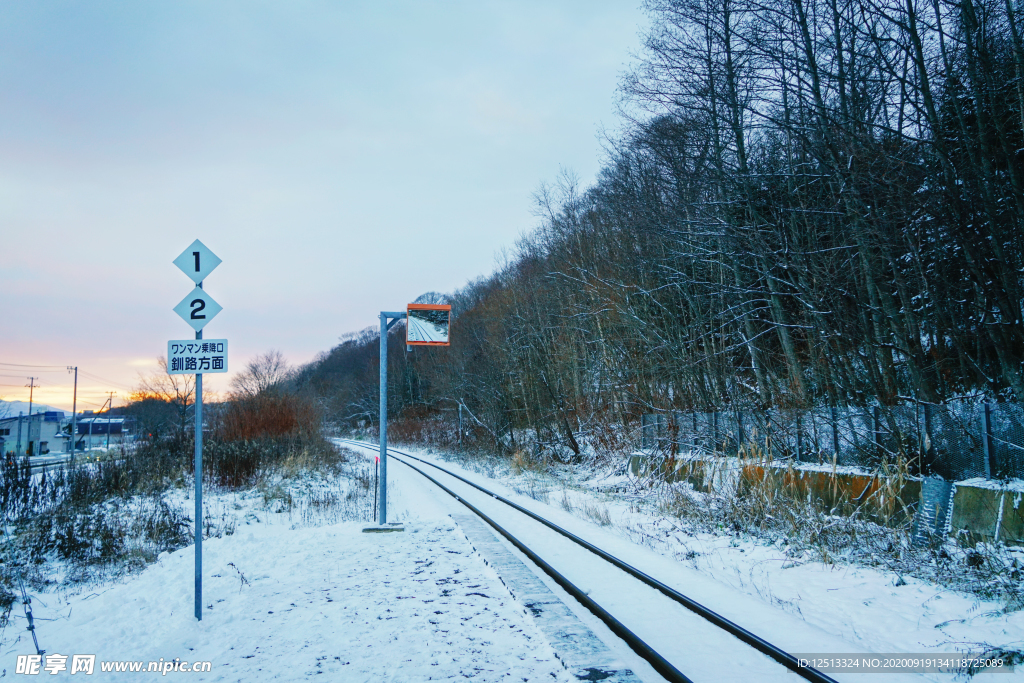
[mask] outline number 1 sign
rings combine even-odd
[[[201,283],[222,261],[201,242],[197,239],[172,262],[197,284]]]

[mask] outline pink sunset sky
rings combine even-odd
[[[197,237],[224,261],[206,281],[205,288],[224,308],[204,334],[231,340],[230,367],[237,369],[255,354],[278,348],[293,363],[304,363],[336,344],[340,335],[375,324],[378,310],[395,310],[427,291],[449,292],[492,270],[501,253],[535,225],[531,196],[541,182],[554,180],[562,167],[574,170],[585,185],[592,181],[602,158],[601,132],[618,129],[616,85],[638,47],[646,16],[633,2],[349,2],[4,3],[0,8],[0,199],[2,330],[0,341],[0,399],[28,400],[28,376],[39,377],[35,401],[70,409],[72,384],[65,365],[79,366],[79,408],[98,408],[110,390],[125,399],[141,374],[153,373],[168,340],[189,338],[193,331],[170,310],[190,291],[191,281],[170,262]],[[207,386],[223,392],[231,375],[210,375]]]

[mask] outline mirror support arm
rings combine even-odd
[[[391,312],[382,312],[382,314],[388,318],[393,318],[387,324],[387,329],[390,330],[398,321],[406,319],[406,313],[404,312],[399,313]]]

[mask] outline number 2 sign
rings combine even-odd
[[[209,294],[199,287],[195,287],[173,310],[192,327],[197,331],[201,330],[206,324],[223,309]]]

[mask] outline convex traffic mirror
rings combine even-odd
[[[451,305],[413,304],[408,304],[407,311],[407,345],[449,345],[449,338],[451,311]]]

